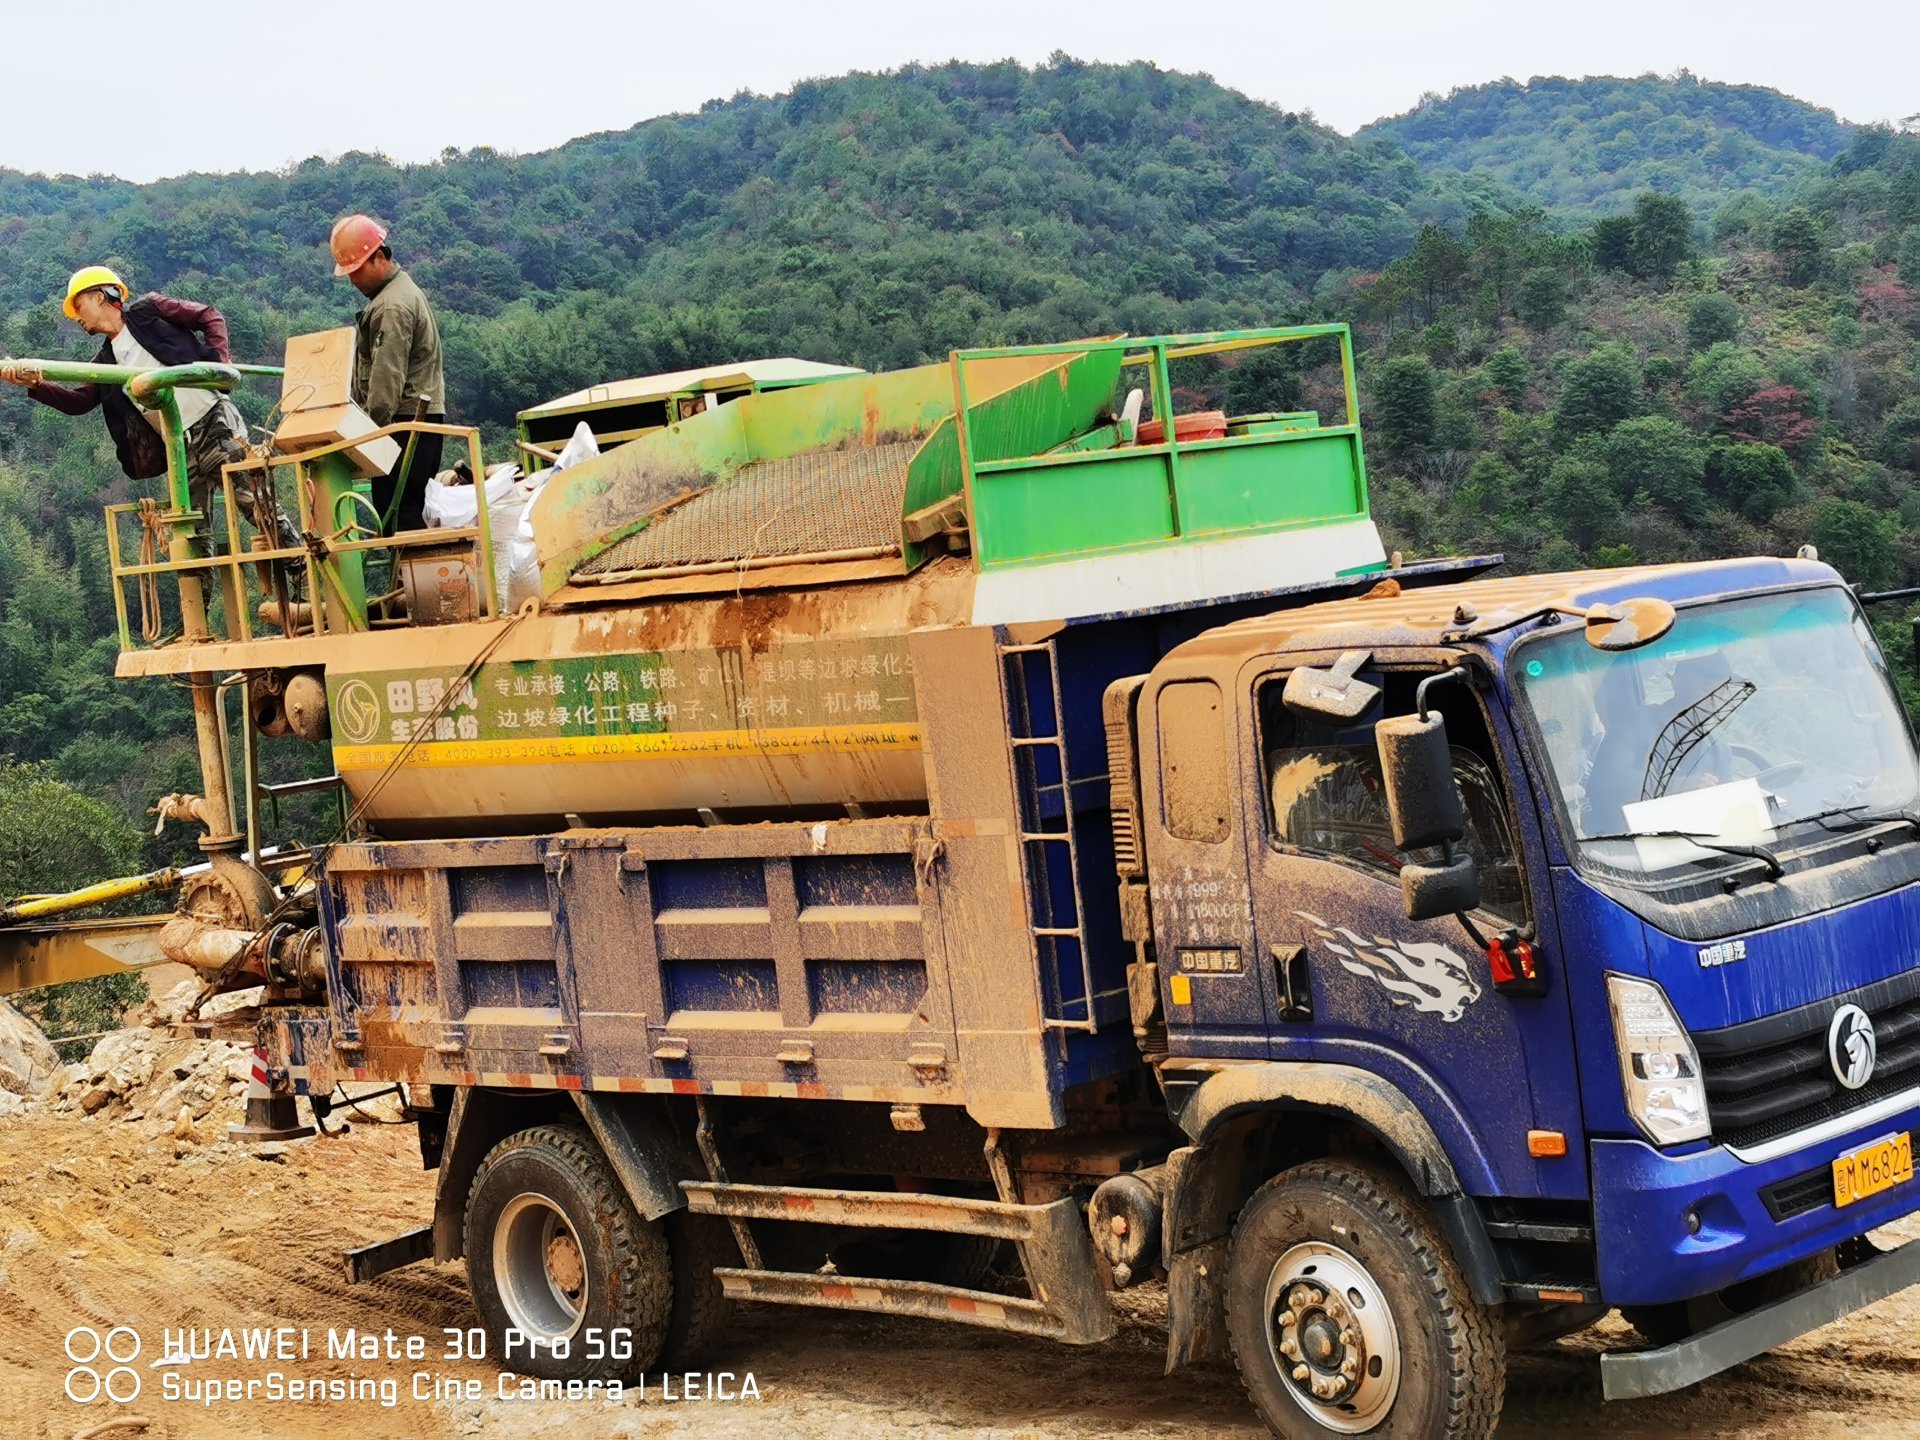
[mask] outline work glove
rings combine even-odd
[[[39,384],[44,380],[44,373],[38,366],[16,362],[0,362],[0,381],[23,387],[27,387]]]

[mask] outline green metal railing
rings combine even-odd
[[[960,480],[972,526],[976,562],[985,570],[1070,557],[1250,534],[1364,516],[1369,512],[1351,331],[1344,323],[954,351],[950,359]],[[1185,440],[1177,436],[1171,363],[1180,360],[1325,339],[1338,341],[1345,417],[1328,426],[1307,415],[1263,417],[1268,423],[1242,434]],[[990,435],[984,423],[995,408],[1014,410],[1056,403],[1056,393],[1041,385],[973,401],[969,394],[967,368],[977,362],[1023,356],[1058,357],[1071,362],[1057,391],[1099,382],[1113,370],[1145,369],[1151,413],[1165,424],[1162,439],[1146,444],[1114,424],[1069,446],[1038,454],[1015,442],[1023,426],[1018,413],[1001,418]]]
[[[257,456],[223,467],[219,492],[226,520],[225,554],[196,553],[196,544],[213,518],[195,508],[186,439],[175,391],[185,388],[231,393],[247,377],[282,378],[280,367],[206,362],[154,369],[71,361],[30,359],[10,362],[58,384],[118,385],[139,407],[158,413],[167,456],[167,507],[162,511],[148,502],[106,506],[107,536],[121,649],[135,649],[125,584],[143,585],[166,573],[179,580],[183,630],[188,640],[211,641],[203,582],[209,577],[220,583],[229,641],[257,639],[246,602],[246,566],[298,565],[305,569],[315,634],[371,628],[369,605],[359,581],[360,556],[367,551],[474,543],[485,616],[496,614],[491,538],[478,430],[417,422],[397,423],[351,440],[286,456]],[[466,441],[470,467],[476,477],[477,517],[475,526],[384,536],[353,519],[341,520],[365,494],[344,477],[344,453],[373,440],[394,436],[404,443],[422,434]],[[271,489],[274,472],[290,466],[295,471],[299,526],[306,540],[303,546],[242,549],[233,485],[236,476],[260,471]],[[167,558],[127,563],[121,542],[122,524],[136,518],[167,533]],[[282,604],[284,634],[290,608]]]

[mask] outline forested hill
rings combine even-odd
[[[1638,191],[1650,189],[1681,196],[1705,215],[1743,189],[1771,194],[1808,175],[1843,151],[1853,128],[1827,111],[1764,87],[1706,82],[1683,72],[1672,78],[1536,78],[1524,83],[1510,79],[1425,97],[1413,111],[1366,126],[1356,139],[1384,138],[1407,151],[1430,173],[1471,172],[1512,186],[1546,208],[1597,214],[1626,207]]]
[[[1359,142],[1208,81],[1144,65],[1094,66],[1059,57],[1046,67],[956,64],[808,82],[777,98],[746,96],[524,157],[477,150],[411,168],[359,153],[274,174],[190,177],[149,185],[0,173],[0,306],[13,352],[59,349],[51,300],[81,259],[121,264],[135,287],[161,286],[217,302],[236,321],[236,348],[249,359],[272,359],[287,329],[339,324],[358,299],[327,265],[324,242],[336,214],[363,208],[393,223],[395,252],[451,316],[449,381],[458,413],[500,423],[518,408],[595,379],[768,350],[884,368],[912,364],[960,344],[1049,339],[1111,327],[1137,332],[1271,318],[1298,305],[1331,268],[1381,266],[1406,250],[1423,222],[1461,223],[1472,206],[1501,200],[1471,176],[1431,181],[1392,146]]]

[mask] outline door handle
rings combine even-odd
[[[1306,946],[1301,944],[1271,946],[1271,952],[1280,1004],[1279,1018],[1286,1023],[1307,1023],[1313,1019],[1311,987]]]

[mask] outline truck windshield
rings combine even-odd
[[[1572,847],[1583,865],[1652,878],[1671,872],[1678,878],[1764,859],[1777,873],[1777,854],[1819,835],[1913,815],[1916,805],[1916,760],[1909,728],[1871,632],[1846,591],[1825,588],[1691,606],[1660,641],[1637,650],[1610,654],[1590,647],[1576,628],[1519,646],[1513,660],[1518,687],[1544,741]]]

